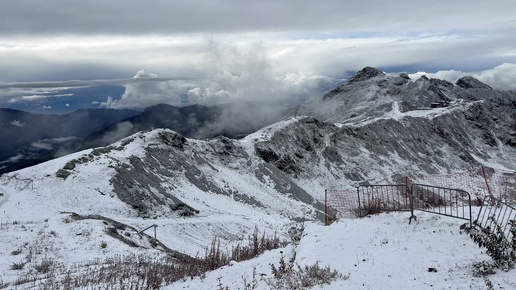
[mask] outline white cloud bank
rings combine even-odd
[[[240,101],[253,102],[279,102],[285,104],[300,103],[329,89],[339,81],[333,78],[317,75],[307,75],[290,72],[285,73],[269,54],[261,43],[250,44],[246,43],[238,45],[212,41],[207,49],[201,56],[202,60],[198,69],[200,77],[192,80],[164,80],[145,68],[137,72],[133,79],[142,81],[128,82],[125,86],[125,92],[119,100],[110,97],[99,105],[105,108],[143,108],[162,103],[178,106],[185,103],[181,100],[187,98],[190,104],[198,103],[207,105],[219,103],[232,103]]]
[[[205,72],[204,78],[189,82],[181,81],[162,81],[156,74],[144,69],[138,71],[134,78],[145,78],[150,80],[143,82],[127,83],[125,92],[119,101],[110,97],[99,105],[105,108],[135,108],[139,109],[159,104],[181,105],[181,98],[186,96],[191,104],[196,103],[207,105],[221,103],[248,102],[280,104],[287,106],[294,106],[326,92],[343,80],[333,79],[329,77],[303,75],[296,73],[279,74],[274,66],[274,62],[260,49],[260,45],[243,49],[227,46],[215,45],[212,51],[206,55],[211,66]],[[503,90],[516,90],[516,63],[505,63],[490,69],[478,72],[466,72],[454,70],[442,70],[434,73],[420,72],[409,74],[412,79],[416,79],[423,75],[432,78],[442,79],[455,83],[459,78],[470,75],[474,77],[496,89]]]
[[[438,71],[434,73],[419,72],[409,75],[411,78],[416,79],[423,75],[425,75],[430,78],[443,79],[454,83],[460,78],[466,76],[472,76],[495,89],[504,90],[511,90],[516,91],[516,64],[512,63],[505,63],[490,69],[478,72],[465,72],[453,70],[448,70]]]

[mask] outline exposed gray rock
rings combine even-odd
[[[481,89],[492,90],[492,88],[488,85],[471,76],[466,76],[461,78],[456,82],[457,86],[467,89]]]
[[[72,173],[69,171],[64,169],[60,169],[56,172],[56,176],[63,179],[65,179]]]
[[[366,80],[379,76],[385,76],[385,74],[381,71],[375,68],[369,66],[364,68],[349,79],[348,82],[351,83],[358,82]]]

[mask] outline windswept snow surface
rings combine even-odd
[[[209,273],[203,278],[196,278],[170,285],[165,289],[219,289],[218,285],[235,289],[244,289],[244,281],[251,284],[255,269],[256,289],[272,289],[268,283],[272,277],[270,264],[275,264],[277,268],[282,254],[286,262],[295,256],[295,264],[302,267],[318,263],[322,267],[329,266],[350,278],[344,280],[339,279],[330,284],[312,287],[315,289],[339,290],[346,289],[487,289],[483,279],[472,275],[472,263],[492,260],[466,235],[460,233],[459,228],[465,221],[423,212],[416,212],[418,220],[408,224],[409,213],[386,213],[360,219],[342,219],[328,227],[318,223],[306,223],[304,233],[299,245],[267,252],[256,259],[229,265]],[[496,289],[516,289],[516,279],[513,271],[499,272],[489,277]]]

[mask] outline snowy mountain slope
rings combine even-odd
[[[158,259],[170,254],[179,259],[181,255],[198,256],[217,237],[225,248],[245,238],[257,227],[261,232],[276,233],[284,239],[289,239],[288,231],[294,221],[322,221],[324,188],[353,188],[362,182],[391,183],[405,175],[457,172],[482,164],[514,169],[516,157],[516,111],[510,102],[504,103],[498,93],[486,98],[463,98],[447,107],[418,110],[408,110],[401,90],[387,99],[379,98],[376,92],[388,92],[392,82],[400,82],[399,87],[428,89],[430,83],[449,98],[455,90],[467,94],[457,85],[421,79],[413,82],[402,76],[393,79],[378,71],[366,70],[328,96],[335,101],[348,89],[354,92],[350,97],[352,109],[341,107],[337,101],[328,107],[329,117],[336,115],[329,108],[347,113],[354,110],[364,115],[342,119],[337,123],[324,122],[315,117],[292,117],[262,129],[238,141],[222,137],[206,140],[188,139],[173,131],[162,129],[137,133],[111,145],[83,151],[15,172],[0,176],[0,246],[2,283],[13,283],[22,277],[43,278],[36,271],[38,264],[50,259],[63,267],[83,268],[92,261],[137,254],[144,254]],[[317,256],[302,252],[320,241],[307,238],[295,249],[297,261],[312,261]],[[393,220],[406,218],[389,216],[372,224],[362,221],[354,222],[353,231],[359,233],[361,228],[378,227]],[[467,78],[461,86],[487,93],[488,89]],[[318,225],[307,229],[307,236],[315,233],[333,236]],[[480,252],[474,251],[475,255],[456,261],[457,265],[473,260]],[[428,226],[448,230],[449,226],[431,222]],[[276,251],[266,254],[264,259],[279,259]],[[469,278],[469,268],[454,269]],[[411,231],[406,227],[391,229],[395,232]],[[372,92],[364,98],[360,104],[359,93]],[[372,239],[370,230],[364,230],[365,239]],[[161,244],[152,242],[153,230]],[[334,226],[339,233],[348,226]],[[20,263],[25,263],[21,270],[12,268]],[[339,271],[352,273],[345,265]],[[354,285],[365,284],[361,277]],[[216,289],[212,284],[200,289]],[[368,267],[360,276],[374,270]],[[439,97],[434,90],[427,94]],[[354,245],[366,243],[349,241]],[[326,257],[329,253],[317,252]],[[333,264],[332,259],[323,262]]]
[[[326,94],[313,99],[291,113],[291,115],[306,115],[315,117],[323,121],[342,123],[357,122],[373,117],[378,117],[391,110],[392,104],[397,101],[400,112],[406,112],[421,109],[427,109],[433,106],[440,106],[463,101],[467,102],[483,100],[501,106],[516,106],[516,92],[495,90],[472,77],[463,77],[454,84],[444,80],[436,79],[428,79],[425,75],[416,80],[412,80],[408,75],[403,73],[397,76],[387,75],[375,68],[367,67],[356,73],[352,78]]]
[[[0,177],[2,197],[0,212],[4,234],[0,238],[5,259],[1,266],[6,270],[4,281],[15,281],[20,275],[19,270],[8,270],[13,264],[25,261],[28,272],[46,259],[80,264],[97,259],[139,253],[158,257],[166,254],[164,247],[171,249],[176,256],[182,253],[192,256],[198,255],[216,237],[222,239],[224,245],[229,245],[246,237],[256,227],[265,232],[277,232],[286,240],[292,220],[321,219],[323,189],[350,187],[362,180],[387,182],[403,170],[418,168],[418,172],[459,169],[477,163],[476,159],[456,159],[456,165],[449,165],[454,157],[451,144],[445,147],[404,143],[401,137],[396,143],[371,145],[373,139],[367,139],[369,134],[395,134],[375,129],[385,122],[398,122],[400,126],[405,126],[404,119],[411,120],[410,124],[422,123],[421,128],[432,128],[431,123],[459,112],[462,117],[473,105],[453,108],[447,113],[435,111],[428,115],[416,117],[399,113],[396,118],[384,118],[363,126],[322,123],[312,118],[293,118],[263,129],[239,141],[221,138],[204,141],[186,139],[171,130],[157,130],[138,133],[110,146],[77,153]],[[138,231],[157,224],[157,236],[163,247],[155,247]],[[122,224],[106,223],[98,219],[73,219],[72,212],[85,217],[98,215]],[[22,256],[9,254],[17,251],[26,253],[39,252],[29,263]],[[463,146],[464,153],[474,149],[480,157],[489,146],[477,147]],[[136,249],[131,243],[109,235],[110,230],[136,244]],[[514,153],[505,145],[500,145],[504,149],[502,157]],[[496,156],[488,160],[502,163],[502,158]],[[422,154],[410,154],[415,150]],[[426,162],[434,162],[429,168]],[[146,233],[152,236],[152,229]],[[109,245],[103,249],[102,243]]]
[[[44,258],[69,263],[86,263],[92,260],[136,253],[161,256],[170,253],[148,243],[148,237],[137,232],[153,225],[157,225],[157,236],[164,246],[174,251],[176,256],[182,253],[195,256],[204,251],[214,238],[222,239],[223,245],[244,239],[256,228],[271,235],[276,231],[284,238],[292,219],[311,219],[320,214],[314,209],[315,199],[302,190],[297,189],[304,196],[292,199],[293,194],[286,191],[296,187],[295,182],[278,180],[273,174],[274,168],[262,163],[251,166],[256,160],[246,157],[248,148],[233,145],[234,141],[224,138],[207,141],[187,140],[171,130],[156,130],[136,134],[110,146],[76,153],[16,172],[3,175],[0,179],[1,205],[0,217],[4,234],[0,236],[1,255],[6,257],[0,265],[5,272],[3,281],[12,282],[21,276],[29,275]],[[26,270],[9,270],[15,263],[27,263]],[[38,257],[28,260],[26,254],[36,252]],[[105,242],[109,245],[105,249],[100,244]],[[72,213],[82,216],[77,220]],[[92,218],[98,214],[102,219]],[[116,223],[106,223],[111,219]],[[152,235],[152,229],[146,233]]]

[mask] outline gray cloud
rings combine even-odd
[[[14,163],[25,158],[24,155],[20,154],[18,154],[5,160],[0,162],[0,166],[1,164],[10,163]],[[4,168],[3,166],[2,168]]]
[[[64,3],[58,0],[31,1],[6,0],[2,2],[0,34],[74,34],[78,32],[97,35],[102,34],[193,33],[227,33],[257,31],[308,31],[338,33],[386,32],[404,30],[418,31],[433,26],[433,31],[477,27],[512,26],[504,21],[508,18],[513,20],[514,2],[509,0],[499,0],[495,4],[485,1],[469,0],[422,2],[404,0],[388,1],[370,0],[349,2],[349,1],[330,0],[322,2],[305,0],[277,1],[272,0],[254,1],[219,0],[179,1],[154,0],[149,2],[134,1],[107,1],[85,0]]]
[[[516,64],[512,63],[505,63],[492,69],[483,71],[477,74],[472,75],[487,84],[488,84],[494,88],[506,90],[511,90],[516,91]]]
[[[144,69],[139,71],[132,80],[145,79],[145,82],[137,81],[130,82],[125,85],[126,90],[119,101],[109,97],[100,107],[113,108],[143,108],[162,103],[179,106],[182,98],[187,98],[191,104],[196,103],[205,105],[240,102],[257,102],[264,103],[268,102],[283,103],[285,106],[299,104],[310,98],[320,94],[342,80],[318,75],[305,75],[297,73],[284,73],[269,55],[262,43],[246,43],[240,45],[211,41],[207,49],[202,55],[202,64],[200,78],[186,81],[164,81],[156,74]]]
[[[117,129],[112,132],[110,132],[104,136],[103,135],[102,144],[110,144],[115,142],[129,135],[130,135],[132,129],[134,125],[130,122],[126,121],[121,123],[117,124],[116,128]]]
[[[191,102],[205,103],[230,102],[236,100],[279,100],[299,102],[321,93],[326,87],[366,66],[400,69],[407,68],[412,73],[419,71],[439,73],[449,79],[459,72],[477,73],[516,62],[516,1],[500,0],[494,4],[488,1],[472,0],[421,2],[409,0],[382,1],[378,0],[350,1],[330,0],[322,2],[305,0],[274,1],[202,0],[198,1],[154,0],[149,2],[81,0],[65,3],[57,0],[39,1],[4,0],[0,12],[0,67],[0,103],[29,96],[49,95],[63,88],[113,84],[124,85],[126,89],[122,99],[112,98],[105,101],[102,106],[121,108],[144,107],[158,103],[178,104],[181,97],[188,96]],[[512,76],[505,80],[498,73],[509,68],[503,67],[480,76],[500,88],[511,88]],[[146,68],[156,75],[148,77],[129,77],[142,68]]]

